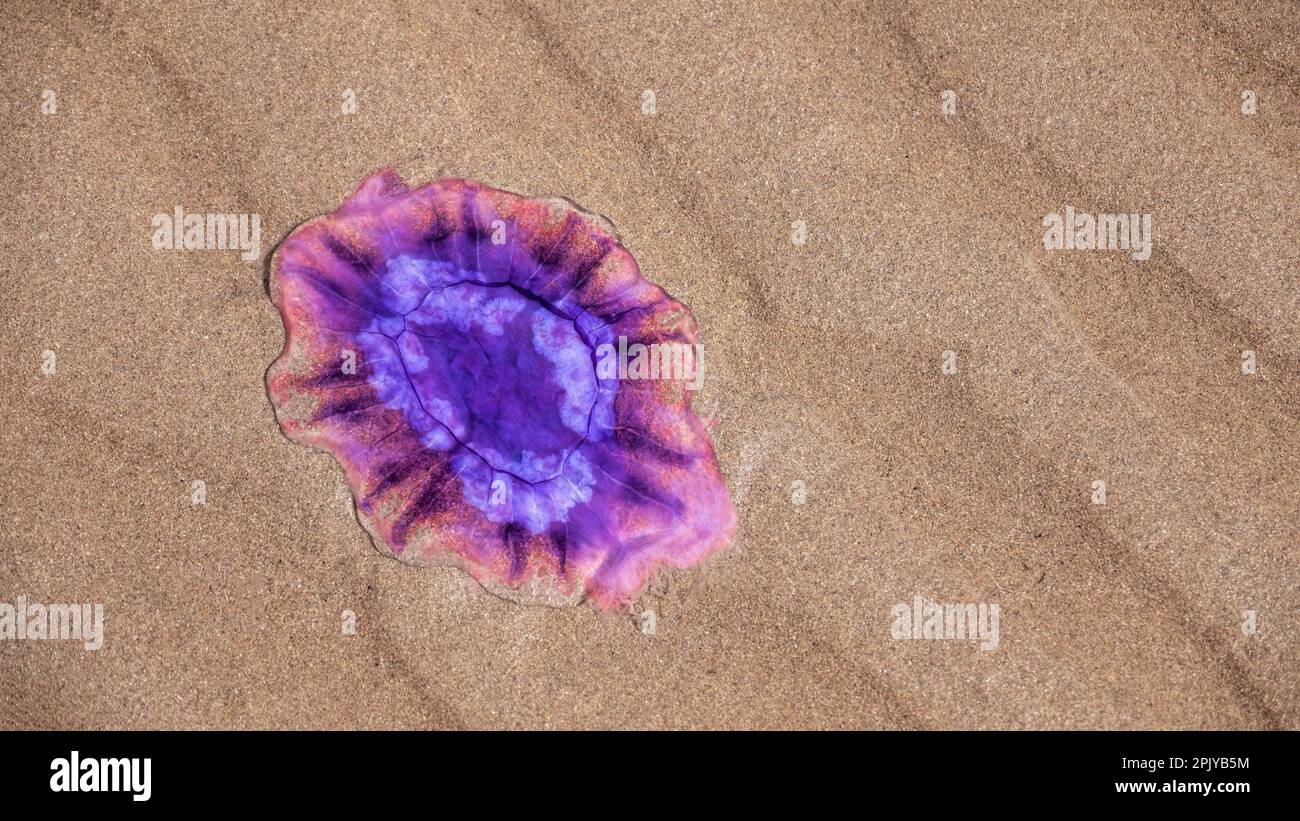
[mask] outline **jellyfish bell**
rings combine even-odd
[[[649,351],[697,350],[695,321],[687,309],[644,278],[608,222],[560,199],[532,199],[460,179],[445,179],[411,189],[389,168],[368,177],[336,211],[300,226],[279,246],[272,261],[271,294],[286,326],[286,347],[268,372],[268,389],[281,429],[291,440],[331,452],[344,468],[360,520],[381,550],[412,564],[456,563],[496,593],[520,600],[567,604],[588,598],[604,610],[628,605],[659,567],[686,568],[726,545],[735,527],[735,513],[705,427],[691,410],[691,373],[678,367],[657,372],[598,369],[598,350],[638,345]]]

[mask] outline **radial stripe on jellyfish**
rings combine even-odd
[[[699,373],[683,373],[682,364],[701,366],[691,312],[645,278],[608,223],[560,199],[532,199],[460,179],[444,179],[411,190],[390,168],[369,177],[334,213],[303,224],[280,245],[273,259],[269,286],[286,328],[286,348],[267,373],[268,388],[280,427],[291,440],[330,451],[344,467],[360,519],[380,549],[411,564],[455,563],[493,590],[518,591],[556,603],[588,598],[604,609],[628,605],[659,567],[690,567],[730,541],[736,517],[709,438],[689,401]]]

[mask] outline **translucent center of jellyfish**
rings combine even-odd
[[[403,367],[422,409],[494,469],[532,484],[558,477],[570,452],[584,440],[598,389],[591,349],[580,337],[572,321],[553,313],[542,303],[508,285],[490,286],[464,282],[429,291],[418,307],[408,313],[397,343]]]

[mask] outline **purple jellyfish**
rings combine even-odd
[[[454,562],[490,588],[519,589],[524,583],[550,601],[593,600],[602,610],[628,605],[659,566],[690,567],[727,543],[735,528],[735,513],[705,428],[690,408],[702,365],[694,320],[687,308],[647,281],[608,223],[561,200],[531,199],[461,179],[444,179],[412,190],[388,168],[368,178],[334,213],[300,225],[274,255],[269,286],[286,328],[286,347],[268,372],[268,387],[281,429],[291,440],[330,451],[345,469],[360,519],[381,549],[414,564]]]

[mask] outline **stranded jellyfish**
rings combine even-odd
[[[268,372],[268,388],[281,429],[291,440],[330,451],[344,467],[360,519],[379,548],[411,564],[455,563],[496,591],[560,604],[589,597],[602,609],[626,605],[660,566],[689,567],[726,543],[734,530],[734,511],[705,428],[689,406],[702,366],[691,312],[645,278],[608,223],[561,200],[530,199],[460,179],[444,179],[412,190],[390,169],[371,176],[333,213],[301,225],[281,244],[273,259],[269,289],[286,326],[286,348]]]

